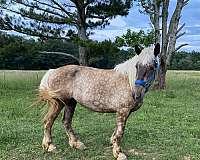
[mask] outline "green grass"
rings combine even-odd
[[[92,112],[84,108],[78,106],[73,121],[73,125],[83,142],[87,145],[88,149],[84,151],[75,150],[69,147],[67,138],[61,121],[62,115],[59,116],[53,128],[53,137],[58,149],[55,153],[47,153],[42,150],[41,145],[43,134],[41,115],[42,106],[33,107],[29,106],[36,100],[36,90],[43,72],[0,72],[0,159],[4,160],[19,159],[36,159],[40,160],[44,159],[82,160],[110,160],[114,159],[112,155],[112,149],[109,142],[115,123],[115,114],[103,114]],[[129,117],[122,144],[122,147],[130,160],[144,159],[149,160],[151,159],[168,160],[200,159],[200,98],[200,72],[187,72],[171,71],[168,75],[167,83],[168,87],[166,91],[152,91],[147,94],[144,101],[144,105],[136,112]]]

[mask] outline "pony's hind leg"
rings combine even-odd
[[[48,112],[44,119],[44,135],[43,139],[42,144],[43,149],[47,150],[49,152],[54,151],[52,150],[56,149],[55,145],[52,142],[52,138],[51,131],[53,124],[55,120],[59,114],[63,107],[63,103],[60,102],[56,100],[52,100],[52,102],[49,102],[49,107]]]
[[[114,138],[117,130],[117,126],[114,130],[114,131],[110,139],[110,144],[113,144]]]
[[[72,127],[72,119],[76,106],[77,102],[73,99],[69,100],[69,101],[65,107],[63,120],[64,126],[66,130],[66,132],[69,138],[69,145],[74,148],[80,149],[82,150],[86,148],[86,146],[80,141],[78,137],[74,131]]]

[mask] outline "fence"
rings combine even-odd
[[[37,88],[41,79],[45,72],[46,71],[32,71],[14,70],[1,70],[0,73],[0,86],[1,88],[18,89],[28,89]]]

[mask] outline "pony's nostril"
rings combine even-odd
[[[137,95],[135,97],[136,101],[137,100],[141,98],[141,94]]]

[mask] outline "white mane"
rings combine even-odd
[[[135,83],[134,83],[136,79],[136,65],[138,62],[144,65],[144,64],[148,64],[152,62],[154,59],[154,46],[152,47],[144,48],[140,54],[138,55],[136,55],[132,58],[128,60],[123,63],[116,65],[114,69],[115,70],[119,72],[128,76],[131,89],[133,89],[135,85]]]

